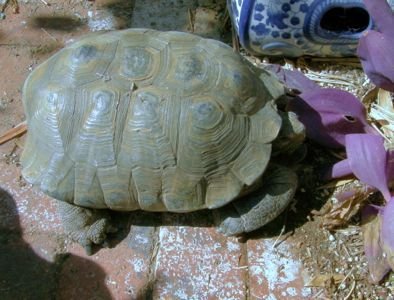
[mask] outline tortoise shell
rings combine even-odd
[[[238,197],[264,173],[271,156],[271,143],[277,136],[282,123],[267,89],[250,66],[228,46],[220,42],[185,33],[130,29],[86,37],[60,51],[35,69],[28,78],[23,88],[23,99],[29,130],[22,161],[24,178],[54,198],[84,207],[131,211],[135,210],[187,212],[199,209],[220,207]]]

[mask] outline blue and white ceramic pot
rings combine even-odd
[[[227,0],[230,14],[241,44],[250,52],[254,54],[267,55],[299,56],[303,55],[324,56],[350,56],[355,55],[358,40],[364,31],[373,27],[373,22],[365,8],[362,0]],[[394,9],[394,0],[388,0],[390,4]]]

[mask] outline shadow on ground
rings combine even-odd
[[[30,18],[29,24],[32,28],[50,30],[62,32],[69,32],[76,31],[87,25],[95,31],[102,30],[110,30],[130,28],[132,24],[132,18],[134,7],[134,1],[126,0],[117,0],[113,1],[108,1],[103,5],[98,4],[92,7],[92,8],[89,12],[88,17],[80,18],[72,14],[72,11],[66,12],[69,15],[60,15],[55,13],[49,14],[35,15]]]
[[[59,31],[70,32],[79,28],[84,25],[84,22],[81,20],[71,16],[42,15],[40,16],[34,16],[31,20],[30,25],[35,28],[41,28],[54,30]]]
[[[0,188],[0,296],[2,300],[13,299],[70,299],[76,296],[81,297],[81,299],[111,299],[110,294],[105,284],[105,274],[101,268],[92,262],[77,256],[66,254],[57,254],[54,263],[49,262],[39,257],[32,249],[22,238],[22,231],[20,227],[19,219],[15,203],[13,199],[7,192]]]

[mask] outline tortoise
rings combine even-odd
[[[280,165],[280,159],[275,161],[272,149],[278,152],[294,143],[291,138],[303,136],[303,128],[294,116],[278,111],[275,99],[283,93],[280,86],[261,70],[254,67],[224,43],[181,32],[165,32],[143,29],[129,29],[87,36],[61,50],[36,68],[28,77],[23,87],[23,100],[28,126],[28,136],[21,159],[23,177],[30,183],[39,187],[43,192],[59,201],[59,210],[66,232],[89,251],[93,245],[103,243],[111,226],[104,210],[129,211],[136,210],[183,213],[204,209],[214,210],[219,230],[226,235],[236,235],[260,228],[280,214],[292,199],[297,187],[297,176],[290,168]],[[299,145],[302,139],[298,138],[294,144]]]

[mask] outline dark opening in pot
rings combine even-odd
[[[322,17],[320,21],[320,27],[325,30],[330,31],[337,33],[343,32],[354,33],[359,33],[363,31],[368,28],[370,22],[370,18],[368,12],[364,8],[360,7],[351,7],[347,8],[343,7],[332,7],[325,12]]]

